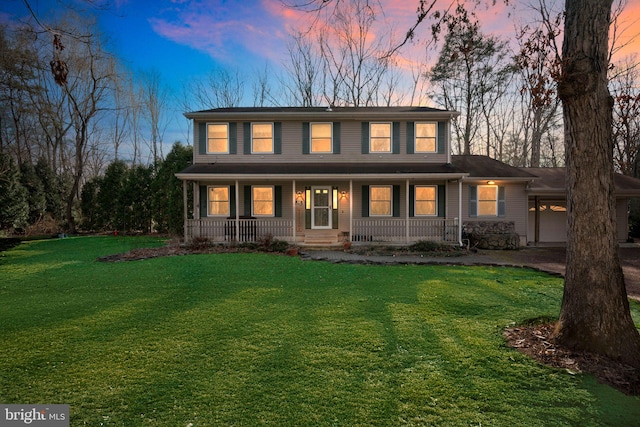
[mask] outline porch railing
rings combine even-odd
[[[258,241],[266,236],[270,235],[274,238],[287,241],[292,240],[293,234],[293,221],[284,219],[192,219],[187,221],[186,228],[187,235],[185,237],[189,240],[196,238],[205,238],[215,242],[229,242],[233,241],[242,242],[254,242]]]
[[[450,219],[436,218],[432,219],[412,218],[408,219],[408,231],[406,219],[378,219],[366,218],[353,220],[353,231],[350,237],[352,242],[384,242],[409,243],[424,240],[442,241],[454,243],[458,241],[458,219]],[[263,219],[187,219],[186,230],[186,239],[205,238],[215,242],[256,242],[268,235],[280,240],[293,241],[293,220],[275,218]]]
[[[408,231],[407,229],[407,219],[355,219],[353,222],[353,234],[350,239],[355,242],[414,242],[422,240],[428,240],[450,242],[454,243],[458,241],[458,219],[445,219],[441,218],[433,219],[424,219],[412,218],[408,220]]]

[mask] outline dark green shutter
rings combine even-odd
[[[244,154],[251,154],[251,123],[249,122],[244,122],[243,125],[243,130]]]
[[[282,186],[278,185],[274,187],[275,217],[282,217]]]
[[[400,185],[393,185],[392,190],[393,204],[392,209],[393,209],[392,213],[393,217],[400,217]]]
[[[398,122],[393,122],[392,125],[392,153],[395,154],[399,154],[400,152],[400,123]]]
[[[310,123],[308,122],[303,122],[302,125],[302,154],[310,154]]]
[[[369,122],[362,122],[361,127],[361,138],[362,150],[362,154],[368,154],[369,152]]]
[[[446,138],[446,122],[438,122],[437,129],[437,153],[440,154],[444,154],[445,152]]]
[[[230,210],[229,208],[230,216],[231,217],[235,217],[236,215],[236,190],[235,186],[230,186],[229,196]]]
[[[332,228],[337,230],[338,226],[339,214],[339,203],[339,199],[338,202],[336,206],[332,206]],[[333,194],[334,192],[338,192],[338,187],[333,187],[331,196],[333,199]]]
[[[415,185],[410,185],[409,188],[409,217],[414,217],[415,215]]]
[[[473,185],[469,185],[469,216],[472,217],[477,217],[477,204],[478,206],[477,199],[477,186]]]
[[[364,218],[369,217],[369,186],[367,185],[363,185],[362,188],[362,217]]]
[[[414,154],[415,152],[415,134],[414,136],[415,128],[415,123],[413,122],[407,122],[406,127],[406,136],[407,150],[407,154]]]
[[[249,217],[251,216],[251,186],[249,185],[245,185],[244,188],[244,216]]]
[[[438,185],[437,188],[437,216],[440,217],[445,217],[446,215],[446,186],[444,185]]]
[[[502,217],[506,216],[506,190],[504,186],[499,186],[498,189],[498,217]]]
[[[201,185],[200,188],[200,218],[206,218],[208,215],[208,207],[207,209],[208,201],[208,195],[207,186],[205,185]]]
[[[237,123],[229,123],[229,154],[237,154]]]
[[[282,154],[282,123],[280,122],[275,122],[274,125],[274,154]]]
[[[341,150],[341,123],[339,122],[334,122],[333,125],[333,154],[340,154]]]
[[[308,186],[306,187],[305,188],[305,202],[304,200],[305,206],[305,229],[311,229],[311,201],[306,199],[312,197],[311,189],[312,188]],[[308,204],[309,208],[306,208]]]
[[[198,142],[199,154],[206,154],[207,150],[207,134],[206,123],[199,123],[198,126]]]

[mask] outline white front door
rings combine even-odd
[[[332,187],[312,187],[312,204],[311,208],[312,218],[312,229],[332,229]]]

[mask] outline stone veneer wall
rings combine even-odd
[[[463,239],[469,239],[471,246],[483,249],[518,249],[520,242],[519,236],[515,231],[515,223],[511,221],[469,221],[463,223]]]

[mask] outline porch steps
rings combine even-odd
[[[338,234],[336,230],[330,230],[332,231],[309,234],[304,235],[304,245],[335,245],[340,242],[338,242]]]

